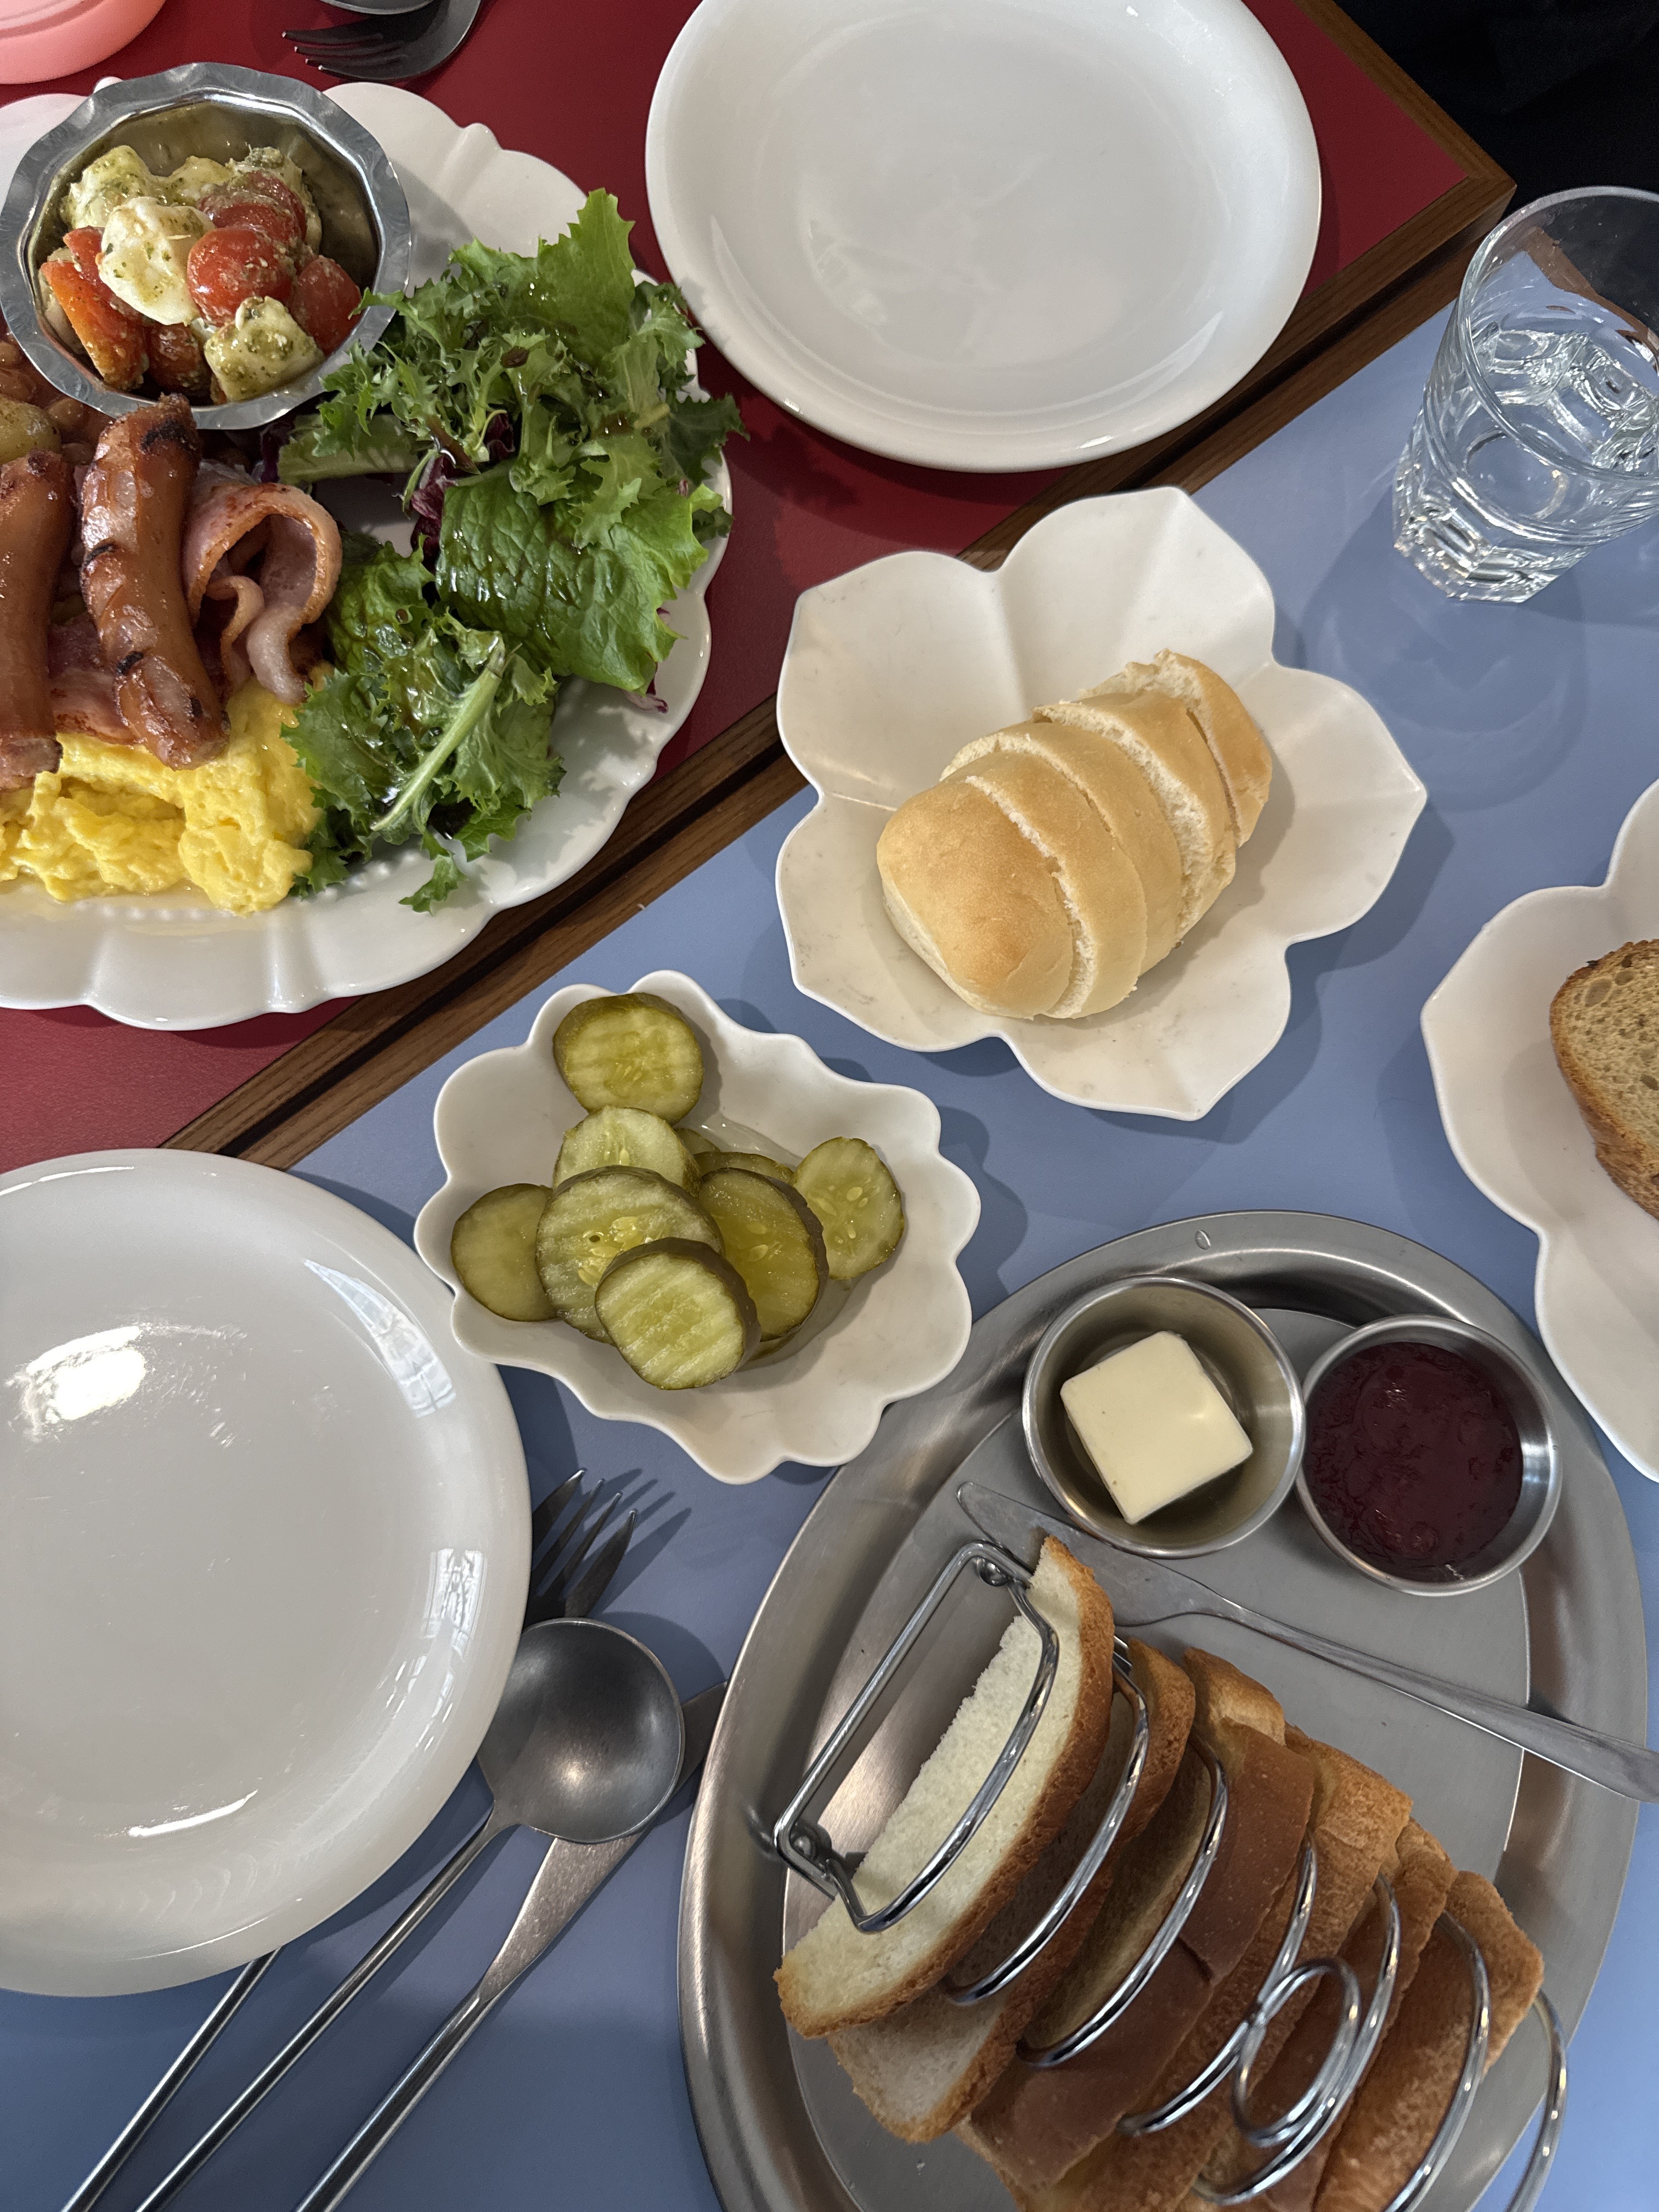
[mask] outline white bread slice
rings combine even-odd
[[[910,2142],[933,2141],[964,2118],[1006,2067],[1024,2028],[1076,1955],[1132,1842],[1146,1828],[1167,1795],[1183,1756],[1194,1705],[1191,1681],[1178,1667],[1151,1647],[1130,1639],[1131,1669],[1148,1705],[1149,1740],[1141,1776],[1114,1844],[1087,1890],[1032,1965],[1003,1991],[972,2008],[954,2004],[936,1985],[884,2020],[833,2033],[830,2045],[860,2097],[887,2130]],[[1068,1879],[1116,1791],[1133,1739],[1132,1709],[1122,1698],[1115,1701],[1107,1744],[1094,1775],[1060,1832],[1043,1853],[1009,1905],[952,1971],[960,1982],[986,1972],[1040,1919]]]
[[[1649,1213],[1659,1218],[1659,940],[1629,942],[1571,975],[1555,994],[1549,1016],[1555,1057],[1595,1143],[1598,1163],[1616,1184]]]
[[[1196,1690],[1194,1732],[1219,1758],[1229,1783],[1229,1814],[1211,1875],[1169,1954],[1127,2013],[1090,2049],[1062,2066],[1039,2070],[1015,2063],[957,2133],[991,2162],[1020,2204],[1044,2203],[1060,2180],[1113,2134],[1119,2118],[1149,2104],[1155,2086],[1249,1946],[1295,1870],[1314,1798],[1315,1774],[1308,1760],[1285,1746],[1283,1711],[1262,1686],[1212,1655],[1188,1650],[1182,1659]],[[1034,2039],[1047,2044],[1090,2012],[1140,1953],[1164,1915],[1149,1907],[1157,1883],[1149,1879],[1136,1894],[1127,1883],[1115,1884],[1080,1959],[1032,2029]],[[1190,1828],[1164,1836],[1164,1873],[1183,1877],[1195,1838]],[[1116,1942],[1120,1887],[1135,1923],[1121,1950]],[[1201,1816],[1209,1798],[1206,1777],[1195,1793]],[[1140,1843],[1151,1846],[1164,1817],[1161,1814]],[[1164,1811],[1178,1806],[1179,1779]]]
[[[925,788],[903,802],[883,827],[876,856],[887,911],[901,937],[952,990],[981,1012],[1028,1018],[1050,1012],[1069,987],[1073,963],[1073,929],[1051,871],[1034,846],[985,793],[957,782]]]
[[[1126,750],[1149,781],[1164,810],[1182,856],[1184,884],[1179,928],[1183,936],[1233,878],[1237,847],[1224,785],[1197,726],[1182,708],[1158,691],[1141,691],[1132,697],[1091,696],[1037,708],[1034,719],[1078,726],[1103,735]]]
[[[1141,879],[1131,858],[1078,787],[1049,762],[1035,754],[998,752],[948,775],[945,780],[981,791],[997,804],[1047,861],[1066,910],[1073,937],[1073,963],[1066,989],[1049,1011],[1055,1018],[1071,1018],[1103,1011],[1131,993],[1143,965],[1146,943],[1146,906]],[[972,887],[963,885],[961,895],[972,900]]]
[[[1273,762],[1262,736],[1233,687],[1207,665],[1165,647],[1149,663],[1131,663],[1099,686],[1079,696],[1085,701],[1157,690],[1176,702],[1191,715],[1213,757],[1226,791],[1237,842],[1243,844],[1253,831],[1269,793]]]
[[[1445,1929],[1437,1927],[1430,1937],[1398,2014],[1349,2109],[1328,2160],[1316,2202],[1316,2212],[1382,2212],[1417,2166],[1441,2123],[1464,2060],[1472,1992],[1463,1949]],[[1486,2064],[1494,2063],[1537,1994],[1542,1978],[1541,1955],[1517,1928],[1493,1885],[1479,1876],[1462,1872],[1450,1885],[1446,1908],[1473,1938],[1486,1961],[1491,1984],[1491,2023]]]
[[[1328,1958],[1338,1950],[1368,1905],[1377,1873],[1388,1859],[1409,1817],[1410,1799],[1378,1775],[1337,1749],[1315,1741],[1292,1728],[1286,1730],[1286,1747],[1306,1762],[1315,1778],[1308,1834],[1317,1853],[1317,1888],[1299,1959]],[[1230,2087],[1224,2086],[1192,2112],[1154,2134],[1109,2137],[1038,2202],[1043,2212],[1112,2212],[1112,2208],[1133,2204],[1138,2212],[1178,2212],[1207,2162],[1231,2141],[1238,2154],[1228,2169],[1241,2173],[1253,2162],[1232,2129]],[[1243,1953],[1156,2084],[1147,2103],[1159,2105],[1186,2085],[1218,2053],[1248,2015],[1282,1942],[1293,1904],[1297,1876],[1292,1873]],[[1263,2042],[1257,2081],[1272,2069],[1317,1992],[1310,1986],[1279,2010]],[[1259,2090],[1255,2109],[1270,2110]]]
[[[881,1934],[860,1934],[838,1899],[787,1954],[775,1975],[786,2016],[799,2033],[811,2037],[885,2016],[929,1986],[985,1930],[1062,1826],[1102,1758],[1110,1721],[1113,1627],[1110,1604],[1092,1576],[1062,1546],[1046,1540],[1029,1593],[1035,1607],[1060,1633],[1060,1662],[1042,1717],[1021,1759],[980,1828],[927,1895],[902,1919]],[[1036,1629],[1017,1613],[988,1666],[866,1856],[857,1878],[860,1894],[869,1905],[892,1899],[927,1862],[970,1802],[1014,1725],[1035,1675],[1041,1648]]]
[[[1098,732],[1061,724],[1025,720],[975,740],[959,750],[943,772],[946,778],[995,752],[1024,753],[1046,759],[1080,790],[1132,860],[1140,880],[1146,908],[1146,943],[1141,973],[1161,961],[1178,940],[1183,880],[1180,854],[1173,833],[1147,778],[1127,752]]]

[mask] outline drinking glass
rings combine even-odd
[[[1554,194],[1513,213],[1483,241],[1468,269],[1433,364],[1420,413],[1396,471],[1394,493],[1395,544],[1427,578],[1455,599],[1524,601],[1573,566],[1595,544],[1624,533],[1659,512],[1659,339],[1651,325],[1659,322],[1659,196],[1620,187]]]

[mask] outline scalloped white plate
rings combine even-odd
[[[84,1003],[126,1024],[163,1029],[204,1029],[389,988],[439,968],[482,930],[493,912],[536,897],[575,874],[606,842],[630,797],[651,777],[662,749],[690,714],[708,669],[711,634],[703,595],[724,547],[720,540],[688,590],[665,612],[681,638],[657,674],[660,712],[608,689],[573,681],[562,689],[553,737],[566,767],[561,789],[472,872],[474,878],[434,914],[420,915],[399,903],[428,872],[425,857],[414,849],[370,864],[343,884],[254,917],[224,915],[192,894],[58,904],[26,880],[0,887],[0,1005],[34,1009]],[[409,198],[416,239],[413,282],[437,275],[453,246],[475,237],[522,252],[567,227],[586,196],[568,177],[532,155],[504,149],[482,125],[462,129],[431,103],[398,88],[353,83],[333,94],[391,155]],[[38,95],[0,112],[0,176],[32,141],[79,104],[70,95]],[[731,484],[723,465],[713,480],[730,507]]]
[[[992,575],[939,553],[902,552],[808,591],[799,599],[778,690],[778,720],[787,750],[818,792],[819,804],[782,847],[776,888],[797,986],[885,1041],[928,1053],[1000,1035],[1040,1085],[1059,1097],[1098,1109],[1196,1120],[1273,1048],[1289,1014],[1288,945],[1352,925],[1373,905],[1389,879],[1426,794],[1373,708],[1343,683],[1274,661],[1273,593],[1256,564],[1182,491],[1161,489],[1072,503],[1038,523]],[[1228,890],[1182,943],[1120,1006],[1077,1022],[1022,1022],[980,1013],[958,999],[900,939],[884,911],[874,857],[881,827],[900,801],[933,781],[960,745],[1165,647],[1203,659],[1235,684],[1267,738],[1276,761],[1272,793]]]
[[[1563,1376],[1620,1452],[1649,1480],[1659,1477],[1659,1224],[1620,1189],[1596,1163],[1593,1142],[1553,1056],[1548,1020],[1551,1000],[1570,973],[1628,941],[1659,937],[1659,782],[1638,799],[1621,827],[1604,884],[1541,889],[1517,899],[1486,925],[1422,1008],[1421,1025],[1446,1134],[1463,1171],[1497,1206],[1538,1235],[1540,1247],[1534,1291],[1540,1334]]]
[[[885,1159],[902,1193],[908,1229],[894,1259],[845,1291],[833,1285],[791,1346],[705,1389],[660,1393],[638,1378],[617,1353],[559,1322],[516,1323],[497,1318],[462,1290],[448,1258],[454,1221],[483,1192],[510,1182],[549,1180],[562,1133],[583,1114],[555,1071],[551,1036],[574,1005],[605,994],[594,986],[568,985],[546,1001],[524,1044],[481,1055],[452,1074],[437,1099],[434,1130],[447,1181],[420,1212],[414,1234],[419,1255],[456,1292],[452,1325],[459,1343],[494,1361],[551,1375],[601,1419],[639,1421],[671,1437],[708,1473],[731,1484],[753,1482],[785,1461],[835,1466],[855,1455],[872,1438],[884,1405],[928,1389],[953,1369],[969,1338],[971,1305],[955,1261],[979,1220],[980,1200],[972,1179],[940,1155],[939,1112],[918,1091],[850,1079],[829,1069],[799,1036],[755,1032],[732,1020],[697,984],[677,971],[658,971],[631,985],[674,1003],[699,1033],[705,1059],[705,1088],[690,1121],[741,1148],[759,1139],[791,1165],[830,1135],[860,1135]]]

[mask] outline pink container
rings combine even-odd
[[[163,0],[0,0],[0,85],[17,85],[52,79],[88,67],[118,52],[146,27],[158,12]]]

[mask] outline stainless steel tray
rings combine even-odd
[[[875,2126],[823,2045],[797,2039],[783,2023],[771,1978],[783,1948],[822,1904],[771,1852],[769,1828],[821,1742],[945,1557],[971,1532],[954,1504],[954,1477],[972,1453],[980,1480],[1046,1503],[1012,1423],[1026,1360],[1050,1318],[1088,1288],[1121,1273],[1174,1267],[1224,1286],[1268,1316],[1301,1368],[1346,1328],[1405,1311],[1446,1313],[1490,1331],[1529,1362],[1564,1444],[1565,1496],[1552,1533],[1518,1578],[1454,1600],[1413,1599],[1372,1586],[1331,1559],[1292,1501],[1255,1538],[1202,1563],[1206,1580],[1284,1618],[1639,1741],[1646,1736],[1646,1663],[1640,1589],[1623,1511],[1589,1424],[1536,1341],[1505,1305],[1467,1273],[1409,1239],[1334,1216],[1249,1212],[1190,1219],[1116,1240],[1039,1278],[981,1320],[958,1369],[932,1392],[890,1409],[869,1449],[836,1476],[787,1555],[744,1643],[705,1771],[686,1858],[679,1935],[680,2021],[690,2095],[706,2159],[726,2212],[1006,2212],[1010,2200],[988,2170],[951,2137],[927,2147],[900,2144]],[[1614,1922],[1635,1832],[1636,1807],[1383,1690],[1222,1624],[1198,1620],[1158,1642],[1200,1643],[1238,1661],[1275,1691],[1297,1723],[1352,1751],[1413,1791],[1419,1814],[1462,1865],[1491,1873],[1546,1959],[1547,1984],[1570,2034],[1581,2017]],[[920,1695],[907,1694],[830,1808],[830,1826],[845,1849],[866,1844],[937,1736],[1000,1622],[968,1612],[952,1618]],[[1543,2088],[1542,2044],[1526,2026],[1486,2083],[1452,2164],[1428,2202],[1433,2212],[1466,2212],[1516,2142]]]

